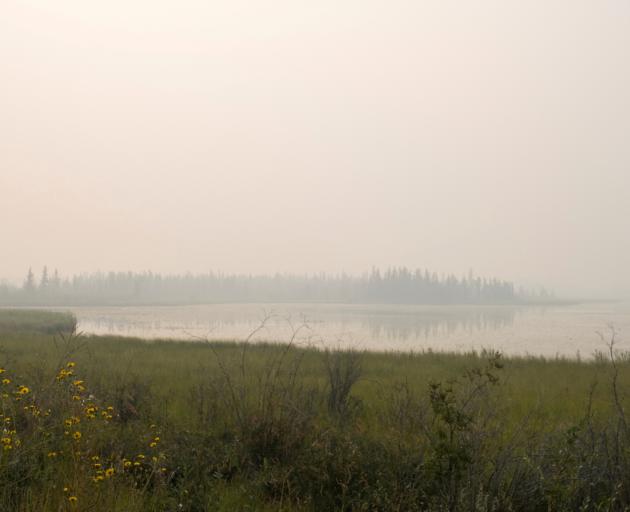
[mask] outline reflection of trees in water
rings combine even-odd
[[[394,307],[385,309],[365,308],[303,308],[295,307],[273,315],[264,331],[258,338],[283,339],[290,330],[289,319],[294,325],[306,323],[312,328],[311,333],[315,332],[325,337],[326,333],[341,332],[367,337],[373,340],[400,341],[419,339],[442,338],[464,333],[472,334],[477,331],[496,330],[512,326],[521,309],[513,307],[464,307],[398,309]],[[262,307],[250,306],[246,307],[227,307],[192,310],[181,309],[168,311],[150,310],[142,314],[126,313],[109,315],[97,314],[80,316],[80,329],[101,333],[145,335],[149,337],[167,336],[172,337],[187,337],[186,332],[213,338],[245,338],[268,314]]]
[[[496,330],[512,326],[517,312],[514,308],[495,310],[477,310],[459,311],[455,314],[431,315],[410,315],[391,317],[367,317],[362,320],[362,328],[367,329],[373,339],[378,339],[400,341],[404,341],[412,339],[424,339],[449,337],[458,333],[465,333],[472,334],[477,331]]]

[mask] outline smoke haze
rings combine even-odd
[[[548,0],[412,1],[181,1],[44,2],[4,0],[0,24],[0,276],[20,282],[29,267],[55,266],[65,273],[105,270],[180,272],[359,272],[395,264],[461,274],[467,271],[509,279],[526,286],[546,286],[565,296],[630,297],[630,202],[630,3],[623,1]]]

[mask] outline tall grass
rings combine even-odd
[[[497,353],[441,354],[328,352],[296,347],[292,341],[282,345],[267,344],[146,341],[113,337],[87,337],[64,333],[53,335],[23,325],[19,330],[0,330],[0,366],[8,383],[2,384],[3,446],[0,461],[0,510],[40,511],[77,510],[288,510],[399,510],[478,511],[623,510],[630,509],[630,439],[627,416],[630,360],[616,350],[613,338],[605,337],[601,353],[590,362],[528,358],[504,359]]]

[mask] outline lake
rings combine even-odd
[[[148,339],[159,338],[193,340],[244,340],[251,336],[252,341],[289,341],[293,336],[298,344],[307,346],[362,349],[384,351],[464,351],[492,348],[509,355],[540,355],[548,357],[563,356],[589,358],[596,351],[607,348],[595,331],[608,332],[608,326],[613,324],[618,333],[619,349],[630,349],[630,303],[595,303],[589,304],[542,306],[445,306],[310,304],[225,304],[147,307],[78,307],[68,308],[78,317],[78,330],[88,334],[132,336]]]

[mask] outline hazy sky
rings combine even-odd
[[[0,276],[20,280],[29,267],[56,266],[64,273],[100,270],[271,272],[360,272],[373,266],[404,265],[460,274],[468,271],[554,288],[560,295],[630,296],[630,3],[626,0],[382,0],[157,1],[153,0],[3,0],[0,10]]]

